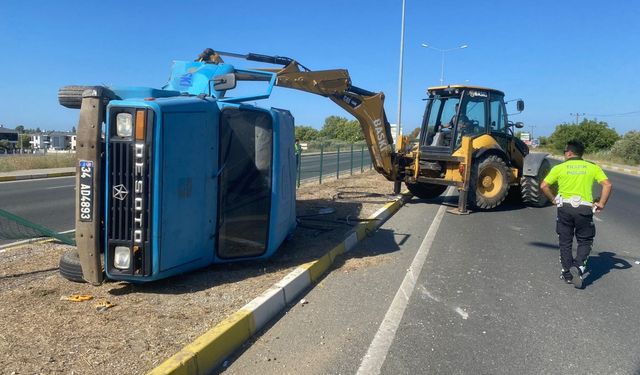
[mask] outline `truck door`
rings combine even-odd
[[[219,195],[217,256],[225,259],[258,256],[264,253],[267,247],[271,204],[272,175],[273,125],[271,116],[265,112],[253,109],[229,107],[223,110],[220,128],[220,165],[222,169],[219,178]]]

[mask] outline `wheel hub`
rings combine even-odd
[[[493,179],[491,177],[487,176],[485,176],[482,180],[482,184],[484,188],[489,188],[492,184],[493,183]]]

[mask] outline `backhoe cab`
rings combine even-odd
[[[436,197],[443,193],[449,185],[457,186],[461,193],[457,212],[465,213],[467,201],[477,208],[486,209],[495,208],[503,202],[511,187],[520,188],[524,202],[534,205],[547,204],[544,195],[537,193],[537,182],[548,173],[549,163],[545,158],[546,154],[530,154],[527,145],[513,135],[513,127],[521,128],[524,124],[508,122],[503,92],[487,88],[457,85],[428,88],[429,95],[422,126],[419,144],[408,157],[405,182],[409,190],[418,197],[427,199]],[[517,110],[522,112],[525,103],[518,99]]]

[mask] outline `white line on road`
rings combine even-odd
[[[46,190],[53,189],[64,188],[75,187],[75,185],[66,185],[62,186],[49,187],[43,188]]]
[[[0,253],[6,251],[6,249],[12,247],[24,244],[26,244],[46,239],[42,237],[35,237],[37,238],[33,238],[15,242],[2,245],[0,245]],[[66,234],[70,233],[75,232],[75,228],[70,230],[64,231],[63,232],[59,232],[59,234]]]
[[[409,300],[428,254],[447,207],[442,205],[437,212],[421,245],[408,270],[406,275],[389,308],[357,372],[358,375],[375,375],[379,374],[383,365],[400,323]],[[446,196],[450,195],[452,190],[450,189]]]

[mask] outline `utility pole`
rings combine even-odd
[[[536,126],[534,125],[530,125],[530,139],[533,140],[534,138],[533,133],[534,135],[533,130]]]
[[[576,120],[575,124],[578,125],[579,123],[579,118],[580,116],[584,116],[586,114],[584,113],[570,113],[571,116],[576,116]]]

